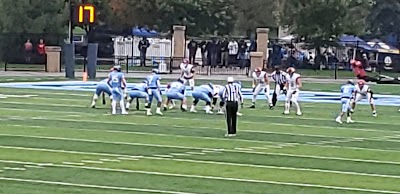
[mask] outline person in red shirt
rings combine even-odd
[[[358,79],[363,80],[367,82],[374,82],[378,81],[378,79],[371,77],[367,76],[367,75],[363,67],[361,61],[351,60],[350,64],[351,64],[353,71],[354,74]]]
[[[39,43],[37,47],[37,52],[38,50],[39,55],[44,55],[45,53],[45,44],[43,39],[40,39]]]

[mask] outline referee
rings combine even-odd
[[[225,86],[225,90],[222,97],[225,99],[226,105],[226,113],[227,127],[228,131],[226,135],[224,136],[228,137],[232,137],[236,136],[237,122],[238,103],[240,99],[241,105],[243,105],[243,100],[241,91],[239,87],[233,84],[234,80],[234,78],[232,77],[228,77],[227,82],[229,83]]]
[[[277,99],[281,92],[282,90],[285,95],[286,95],[286,88],[284,88],[287,81],[286,76],[287,75],[286,73],[282,71],[277,67],[273,73],[272,72],[271,77],[275,82],[275,89],[273,94],[272,101],[273,106],[275,106],[277,102]]]

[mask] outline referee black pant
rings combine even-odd
[[[227,124],[228,134],[236,134],[237,122],[238,102],[228,101],[226,104],[226,116]]]
[[[282,92],[284,88],[284,84],[276,84],[275,87],[274,94],[273,92],[272,102],[273,106],[275,106],[277,102],[277,99],[280,94],[281,90]]]

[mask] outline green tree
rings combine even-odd
[[[179,0],[108,0],[112,11],[112,16],[108,20],[109,24],[121,29],[134,27],[138,25],[141,26],[147,25],[151,27],[158,26],[161,31],[169,31],[172,25],[186,25],[187,27],[188,34],[195,36],[203,34],[211,34],[215,33],[224,34],[233,30],[235,20],[233,0],[187,0],[183,1]]]
[[[399,18],[400,12],[400,1],[396,0],[377,0],[372,2],[372,8],[370,13],[368,17],[368,30],[374,35],[380,37],[384,37],[391,34],[391,33],[395,33],[396,35],[400,35],[400,16]]]
[[[0,20],[1,28],[2,32],[11,33],[64,33],[66,28],[67,14],[66,16],[67,10],[64,1],[56,0],[0,0]]]
[[[307,42],[313,43],[315,47],[331,43],[332,38],[338,37],[344,34],[352,34],[356,35],[365,33],[366,19],[365,19],[369,12],[369,8],[370,4],[369,0],[288,0],[284,12],[282,20],[291,30],[292,32],[300,37],[305,38]]]
[[[277,15],[278,7],[279,3],[274,0],[254,0],[250,1],[246,0],[235,0],[235,12],[237,15],[236,29],[240,34],[244,34],[245,32],[252,31],[254,32],[257,27],[262,27],[277,28],[278,20]]]
[[[65,38],[61,35],[66,32],[67,25],[67,8],[64,1],[56,0],[0,0],[0,56],[3,60],[6,58],[11,58],[21,52],[22,46],[26,39],[31,39],[35,44],[41,37],[45,40],[47,44],[57,44]]]

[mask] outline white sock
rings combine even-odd
[[[185,103],[184,105],[183,103],[182,108],[186,110],[187,109],[187,105]]]
[[[159,112],[161,112],[161,108],[159,107],[157,107],[156,111]]]
[[[130,108],[130,104],[131,103],[127,102],[126,107],[128,110]]]
[[[301,112],[300,107],[297,101],[295,101],[292,103],[296,106],[297,112]]]
[[[285,112],[289,112],[290,107],[290,103],[289,102],[285,102]]]
[[[207,105],[205,110],[207,114],[209,112],[210,112],[211,107],[208,105]]]
[[[121,113],[125,113],[126,112],[124,100],[122,100],[119,102],[120,104]]]
[[[252,104],[255,104],[256,102],[256,97],[258,96],[253,95]]]
[[[98,97],[97,93],[96,95],[95,93],[92,100],[92,106],[94,106],[96,104]]]
[[[112,108],[112,114],[116,114],[117,104],[117,103],[114,99],[111,104]]]
[[[335,119],[337,120],[341,120],[342,118],[343,117],[339,116]]]

